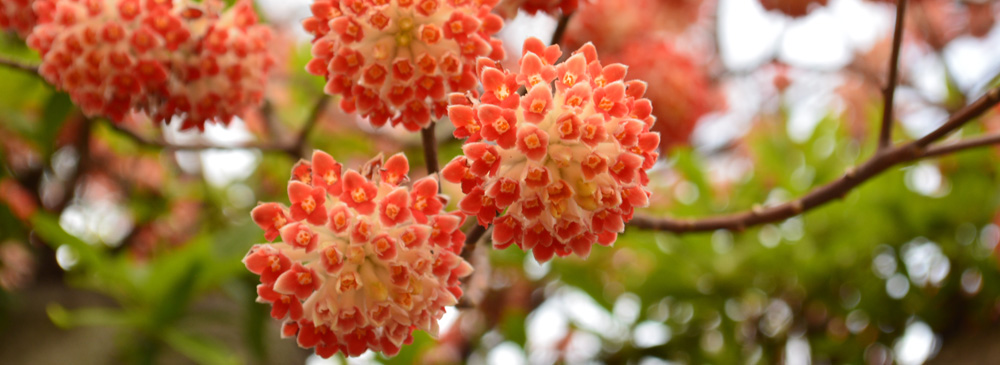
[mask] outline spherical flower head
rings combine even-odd
[[[542,12],[555,16],[562,14],[570,14],[576,11],[580,1],[578,0],[503,0],[495,7],[494,11],[502,17],[506,19],[510,19],[515,17],[520,9],[532,15]]]
[[[468,138],[463,148],[464,154],[453,159],[441,172],[448,181],[461,184],[466,195],[458,205],[465,214],[476,215],[480,225],[493,224],[493,246],[501,249],[515,244],[525,251],[531,250],[538,261],[548,261],[554,254],[587,256],[594,242],[611,245],[633,214],[634,208],[648,205],[648,178],[645,171],[657,160],[658,133],[650,131],[655,122],[650,101],[642,97],[647,85],[641,81],[625,81],[626,67],[620,64],[602,65],[592,44],[584,45],[564,62],[555,64],[562,54],[558,46],[545,47],[539,39],[531,38],[526,41],[519,72],[509,72],[484,59],[478,63],[484,91],[481,99],[467,100],[461,95],[453,95],[448,115],[456,127],[455,137]],[[522,97],[515,90],[524,85],[528,92]]]
[[[816,8],[827,5],[828,0],[759,0],[764,9],[771,11],[778,11],[792,17],[801,17],[806,15]]]
[[[26,38],[36,24],[36,16],[31,4],[35,2],[34,0],[5,0],[0,3],[0,30],[11,30],[17,32],[19,36]]]
[[[723,94],[713,86],[706,71],[691,54],[680,51],[667,39],[638,39],[625,44],[621,52],[614,55],[613,60],[629,65],[629,74],[656,86],[647,91],[646,96],[652,103],[657,122],[653,129],[661,134],[660,151],[667,151],[675,147],[688,145],[693,131],[703,116],[713,111],[724,108],[725,100]]]
[[[432,176],[410,183],[407,177],[409,166],[404,155],[396,155],[383,162],[380,155],[359,171],[345,170],[328,154],[316,151],[310,161],[299,161],[288,187],[290,207],[275,203],[261,203],[251,213],[253,219],[265,232],[265,237],[270,241],[280,237],[280,242],[255,245],[243,261],[250,271],[259,275],[258,301],[272,304],[271,316],[283,321],[282,336],[295,338],[302,348],[316,348],[316,353],[325,358],[342,351],[346,356],[358,356],[370,349],[392,356],[412,340],[412,331],[418,328],[435,336],[446,306],[454,305],[462,295],[459,279],[471,273],[472,267],[459,256],[466,236],[459,230],[465,215],[444,212],[437,182]]]
[[[591,0],[586,3],[575,13],[568,23],[563,43],[570,49],[579,47],[588,42],[593,42],[600,52],[618,52],[627,40],[663,32],[671,34],[679,34],[683,32],[699,18],[702,1],[690,0]]]
[[[206,122],[228,123],[234,116],[262,101],[268,71],[273,62],[266,48],[271,34],[269,28],[259,25],[250,1],[242,1],[225,12],[221,2],[210,0],[200,3],[181,0],[36,0],[35,7],[39,22],[28,38],[28,44],[43,55],[39,72],[49,82],[68,93],[87,116],[104,116],[119,123],[132,111],[144,111],[157,120],[169,121],[182,116],[183,129],[195,128],[203,129]]]
[[[446,111],[446,95],[450,92],[462,93],[473,90],[476,85],[474,66],[476,58],[484,56],[499,60],[504,57],[501,41],[490,37],[504,25],[500,17],[489,12],[497,0],[316,0],[312,7],[313,16],[303,21],[304,28],[315,36],[312,49],[313,59],[307,65],[308,72],[326,77],[325,93],[341,96],[340,106],[347,112],[357,112],[377,127],[391,121],[392,126],[403,125],[407,130],[415,131],[428,126],[433,118],[441,118]]]

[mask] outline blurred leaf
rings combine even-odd
[[[60,225],[57,218],[48,213],[39,211],[31,217],[31,223],[34,230],[46,243],[54,249],[58,249],[62,245],[68,245],[78,257],[78,262],[77,267],[85,268],[99,263],[103,261],[103,254],[95,247],[66,232]]]
[[[387,357],[381,354],[378,357],[379,362],[389,365],[417,364],[422,362],[421,357],[425,351],[432,348],[437,344],[437,340],[433,338],[424,331],[416,330],[412,332],[413,339],[413,343],[409,345],[405,345],[397,355],[392,357]]]
[[[522,347],[524,347],[526,343],[526,329],[525,327],[527,314],[524,311],[516,308],[511,308],[505,312],[500,325],[500,329],[505,338],[517,344]]]
[[[137,324],[137,320],[121,310],[104,308],[87,308],[70,311],[58,304],[53,303],[46,306],[46,311],[51,321],[59,327],[65,329],[80,326],[95,326],[128,327],[133,326]]]
[[[962,107],[966,102],[966,97],[953,78],[952,79],[951,73],[946,71],[945,74],[945,84],[947,92],[943,104],[950,110],[956,110]]]
[[[153,285],[162,285],[166,290],[162,292],[162,296],[150,298],[155,305],[150,321],[152,328],[156,329],[165,327],[179,318],[184,312],[192,298],[195,288],[194,284],[202,270],[202,263],[198,261],[191,261],[190,263],[182,262],[178,264],[184,266],[161,266],[159,270],[154,270],[155,281],[148,284]]]
[[[199,336],[183,333],[175,329],[168,328],[163,330],[162,337],[167,344],[179,352],[201,364],[218,365],[239,364],[239,359],[226,347],[211,339]]]
[[[59,92],[52,94],[48,99],[45,105],[42,116],[40,128],[37,135],[39,145],[43,147],[44,155],[49,155],[54,151],[54,147],[56,137],[72,111],[75,107],[67,93]]]
[[[267,358],[267,347],[265,343],[265,332],[268,328],[267,325],[271,319],[269,306],[259,303],[255,301],[257,295],[254,290],[246,290],[247,294],[238,299],[245,303],[246,313],[243,326],[244,330],[243,336],[253,355],[258,359],[262,361]],[[248,288],[255,289],[257,284],[256,280],[247,280],[245,283]]]
[[[704,162],[694,151],[689,148],[676,148],[672,150],[675,163],[673,167],[692,183],[698,187],[700,191],[707,192],[711,191],[710,187],[702,169]]]

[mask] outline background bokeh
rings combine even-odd
[[[681,235],[630,228],[611,248],[596,247],[588,259],[569,257],[541,265],[517,250],[494,251],[484,242],[467,253],[477,271],[466,283],[467,300],[447,311],[438,340],[421,333],[393,359],[370,353],[349,363],[742,363],[837,364],[987,363],[1000,356],[1000,262],[996,252],[1000,234],[1000,150],[989,147],[891,169],[830,204],[785,221],[742,230]],[[152,124],[139,115],[120,125],[84,118],[68,99],[35,76],[0,67],[0,360],[14,364],[91,363],[182,363],[321,364],[345,362],[339,357],[324,361],[280,338],[267,305],[255,303],[255,279],[239,262],[250,246],[264,239],[248,212],[259,201],[285,201],[285,183],[298,152],[276,147],[292,143],[322,96],[324,81],[305,72],[310,40],[298,23],[309,14],[309,0],[257,0],[262,19],[276,28],[272,51],[277,61],[263,106],[226,127],[210,125],[203,134]],[[874,154],[895,15],[893,1],[621,0],[581,0],[562,41],[569,50],[594,41],[602,59],[630,65],[629,76],[646,80],[663,137],[661,162],[651,171],[652,202],[644,214],[701,217],[785,202],[837,177]],[[911,0],[906,20],[897,101],[896,141],[920,137],[996,82],[1000,69],[1000,30],[993,21],[1000,9],[994,1]],[[378,152],[406,151],[417,177],[425,173],[419,136],[401,129],[377,129],[328,103],[307,140],[309,147],[324,150],[349,166],[358,166]],[[549,40],[562,13],[512,14],[500,35],[512,56],[529,35]],[[38,59],[15,33],[0,34],[0,54],[30,63]],[[995,108],[951,138],[1000,130],[1000,110]],[[452,138],[450,122],[436,124],[442,163],[460,153],[460,142]],[[461,189],[445,183],[445,192],[456,198]]]

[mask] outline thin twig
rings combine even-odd
[[[997,104],[997,100],[1000,100],[1000,87],[989,90],[984,96],[982,96],[971,104],[961,109],[955,113],[941,126],[923,137],[912,143],[921,148],[925,148],[933,142],[942,138],[960,127],[967,122],[980,115],[992,107]]]
[[[213,149],[259,149],[263,151],[286,152],[291,149],[287,147],[278,145],[253,143],[231,146],[224,146],[204,144],[178,145],[174,144],[158,139],[149,139],[140,135],[129,129],[123,127],[112,122],[107,123],[111,128],[140,145],[145,147],[177,151],[197,151]]]
[[[567,14],[562,14],[559,19],[555,30],[550,41],[549,45],[561,45],[563,38],[573,13],[569,13]]]
[[[309,136],[314,128],[317,124],[330,99],[329,95],[323,95],[314,105],[307,118],[294,143],[287,152],[294,158],[307,156],[307,152],[305,151]]]
[[[891,143],[891,133],[893,120],[894,100],[894,93],[897,85],[900,51],[907,0],[899,0],[898,2],[895,23],[894,35],[890,59],[888,80],[883,90],[883,99],[884,103],[881,128],[878,147],[879,152],[889,147]]]
[[[476,245],[482,238],[485,235],[489,228],[481,225],[477,223],[467,232],[466,232],[465,249],[462,253],[462,257],[468,260],[471,256],[475,249]]]
[[[438,152],[438,148],[434,129],[435,123],[433,123],[425,128],[421,129],[422,147],[423,147],[424,157],[428,175],[437,175],[439,171]]]
[[[40,77],[40,75],[38,72],[38,66],[29,64],[16,60],[11,59],[4,57],[0,57],[0,66],[2,66],[14,69]]]
[[[277,117],[275,109],[273,105],[270,101],[265,99],[261,106],[260,112],[263,117],[264,127],[270,141],[284,141],[286,136],[278,125]]]
[[[309,115],[302,130],[298,133],[294,144],[266,143],[251,143],[229,146],[225,146],[206,144],[200,144],[178,145],[167,142],[161,139],[149,139],[117,124],[111,122],[107,123],[111,128],[142,146],[175,151],[197,151],[213,149],[258,149],[267,152],[280,152],[285,153],[294,158],[300,158],[305,156],[305,147],[310,131],[314,128],[321,113],[329,101],[329,96],[324,96],[315,105]]]
[[[61,213],[72,201],[75,195],[76,190],[85,174],[89,168],[91,163],[90,148],[90,142],[92,135],[92,129],[93,121],[81,115],[82,121],[78,135],[74,147],[78,156],[76,168],[70,177],[67,179],[63,195],[52,210]]]
[[[961,140],[957,142],[945,145],[928,147],[921,156],[921,158],[928,158],[946,155],[974,148],[1000,144],[1000,133],[992,133]]]
[[[698,232],[711,231],[719,229],[742,230],[752,226],[784,220],[836,199],[842,198],[854,188],[891,167],[899,164],[982,145],[993,138],[1000,138],[991,136],[959,142],[969,147],[952,145],[933,148],[926,148],[932,142],[938,140],[973,119],[1000,102],[1000,87],[991,90],[986,94],[954,114],[940,127],[921,139],[887,148],[855,168],[849,169],[841,178],[813,190],[800,198],[782,204],[766,207],[755,207],[747,211],[714,217],[692,219],[658,218],[642,216],[636,216],[628,224],[633,227],[674,232]]]

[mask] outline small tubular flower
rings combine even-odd
[[[131,111],[144,111],[158,121],[171,121],[175,116],[182,117],[182,129],[203,128],[206,122],[229,123],[234,116],[262,101],[268,71],[274,62],[267,50],[271,28],[257,24],[257,18],[250,2],[245,0],[223,12],[224,4],[216,0],[209,0],[199,3],[183,0],[162,1],[118,0],[34,0],[38,23],[27,40],[30,47],[40,52],[42,59],[39,71],[48,82],[67,92],[87,116],[104,116],[118,123]]]
[[[312,50],[313,59],[305,66],[309,72],[327,78],[325,93],[342,96],[340,107],[347,112],[357,112],[377,128],[389,122],[394,126],[402,125],[414,132],[431,124],[431,116],[442,118],[448,104],[446,96],[449,92],[463,93],[474,90],[476,86],[474,65],[477,58],[484,56],[499,60],[505,57],[501,42],[491,36],[503,26],[502,18],[490,12],[497,0],[474,1],[464,0],[316,0],[311,7],[313,16],[302,22],[306,31],[314,35]]]
[[[459,280],[472,272],[471,266],[459,256],[466,238],[459,228],[464,220],[464,214],[443,212],[442,198],[437,195],[437,182],[432,176],[414,182],[412,189],[402,184],[407,182],[408,163],[403,155],[395,155],[383,163],[380,156],[359,171],[345,169],[328,154],[316,150],[310,161],[301,161],[294,169],[288,190],[291,208],[275,203],[262,203],[251,212],[252,219],[264,230],[268,241],[280,236],[281,242],[254,245],[243,261],[249,271],[259,275],[258,302],[272,304],[271,316],[283,321],[282,337],[295,337],[302,348],[313,348],[323,358],[342,351],[345,356],[357,356],[370,349],[392,356],[412,340],[412,330],[420,329],[435,335],[445,306],[455,305],[462,294]],[[322,220],[314,212],[323,211]]]
[[[493,246],[502,249],[514,244],[526,251],[531,250],[538,261],[546,261],[555,255],[566,256],[572,253],[587,257],[594,242],[610,246],[633,215],[634,208],[648,205],[647,170],[658,158],[659,133],[649,131],[655,123],[649,101],[642,97],[647,85],[641,81],[625,81],[626,67],[620,64],[602,65],[592,44],[583,46],[562,63],[552,64],[562,55],[557,46],[545,47],[539,39],[531,38],[526,41],[518,73],[497,68],[490,60],[480,59],[478,66],[484,85],[483,97],[448,107],[450,118],[458,127],[456,137],[466,136],[469,126],[478,123],[476,139],[470,137],[463,148],[464,153],[451,161],[441,172],[447,181],[461,184],[465,196],[458,204],[463,213],[476,216],[481,225],[493,224]],[[528,90],[524,97],[505,91],[519,87],[493,80],[506,80],[513,78]]]

